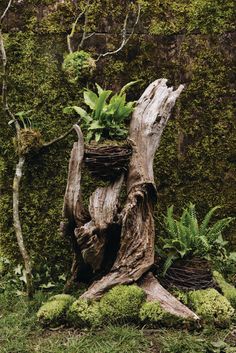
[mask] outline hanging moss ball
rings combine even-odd
[[[27,128],[20,130],[18,139],[14,138],[14,144],[16,149],[18,153],[23,155],[27,154],[32,151],[35,151],[41,147],[43,143],[41,133],[37,130]]]
[[[64,61],[62,65],[62,68],[66,75],[69,82],[72,83],[76,83],[82,79],[88,79],[92,74],[96,67],[96,65],[95,60],[91,57],[90,53],[80,50],[81,51],[76,51],[72,53],[67,54],[64,59]]]

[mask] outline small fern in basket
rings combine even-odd
[[[164,275],[173,262],[178,259],[196,257],[204,258],[209,260],[213,254],[216,255],[224,250],[228,242],[223,239],[222,235],[222,231],[231,223],[234,218],[232,217],[223,218],[210,225],[212,217],[216,210],[220,208],[220,206],[213,207],[205,216],[201,224],[198,221],[194,204],[190,203],[187,208],[183,212],[179,220],[175,219],[173,215],[174,206],[168,207],[167,214],[164,219],[166,232],[166,237],[161,239],[163,246],[162,248],[163,254],[166,259],[163,270]]]
[[[80,116],[82,129],[86,134],[85,138],[87,142],[94,140],[98,142],[102,139],[106,139],[110,140],[115,139],[125,139],[128,132],[126,125],[127,120],[133,111],[135,103],[134,101],[130,102],[126,102],[126,90],[131,86],[137,82],[136,80],[125,85],[120,91],[121,92],[115,94],[110,98],[113,92],[110,90],[104,90],[96,83],[97,93],[87,89],[84,92],[84,104],[88,106],[87,110],[77,106],[70,107],[64,109],[64,112],[69,112],[73,110]]]

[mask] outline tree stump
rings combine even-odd
[[[78,125],[74,125],[78,136],[78,142],[74,143],[70,159],[68,181],[64,201],[63,215],[67,219],[67,223],[62,224],[63,233],[70,238],[73,246],[74,258],[72,269],[72,280],[82,278],[85,273],[98,273],[103,270],[106,262],[106,251],[107,245],[112,238],[114,230],[119,233],[119,246],[108,271],[98,280],[94,282],[82,296],[83,298],[98,299],[109,289],[118,284],[130,284],[141,280],[140,284],[147,294],[147,300],[158,300],[165,310],[185,318],[199,319],[194,313],[165,290],[151,274],[147,274],[154,262],[154,245],[155,231],[153,214],[157,196],[153,170],[153,162],[156,151],[159,145],[162,133],[170,117],[171,111],[184,86],[180,85],[177,90],[166,86],[167,79],[158,79],[149,85],[137,102],[131,121],[128,140],[132,147],[132,152],[127,175],[121,174],[107,186],[97,188],[91,196],[89,204],[89,217],[83,208],[80,183],[84,154],[84,142],[82,133]],[[123,208],[119,212],[119,196],[124,179],[127,186],[127,199]]]

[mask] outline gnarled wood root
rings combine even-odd
[[[146,292],[147,296],[147,301],[158,301],[163,309],[173,315],[186,319],[190,319],[195,321],[200,319],[199,317],[186,306],[183,304],[166,290],[158,281],[153,275],[152,273],[148,273],[142,277],[138,283],[141,288]]]

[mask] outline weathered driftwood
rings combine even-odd
[[[120,245],[113,263],[108,273],[92,284],[81,297],[95,299],[100,297],[110,288],[118,284],[127,284],[136,282],[150,269],[154,262],[154,242],[155,234],[153,214],[153,209],[157,199],[153,170],[153,159],[160,142],[161,135],[167,123],[176,100],[183,89],[182,84],[175,92],[172,87],[168,88],[165,79],[159,79],[149,85],[137,103],[132,117],[129,134],[129,140],[133,149],[127,177],[127,198],[123,210],[118,215],[118,199],[123,179],[123,176],[118,178],[106,188],[97,188],[90,198],[89,212],[91,217],[85,223],[82,210],[79,182],[81,177],[76,174],[80,173],[84,146],[81,144],[81,152],[77,156],[80,162],[78,167],[78,162],[72,160],[77,155],[72,152],[69,171],[68,184],[65,199],[64,215],[68,218],[70,224],[74,223],[74,233],[72,237],[76,236],[76,243],[84,262],[90,265],[94,271],[100,270],[105,255],[106,243],[112,235],[109,229],[115,224],[120,225]],[[165,307],[169,312],[178,311],[181,317],[197,318],[195,314],[171,296],[167,296],[166,292],[154,278],[152,278],[153,291],[161,289],[160,295],[155,296],[159,301],[166,302]]]
[[[153,214],[153,207],[156,200],[156,190],[154,181],[153,166],[153,161],[156,150],[159,144],[162,133],[170,116],[171,110],[174,105],[183,88],[182,84],[176,91],[166,85],[167,80],[163,79],[159,79],[149,85],[139,100],[133,114],[130,126],[129,139],[133,147],[133,151],[130,163],[127,181],[127,185],[128,197],[124,208],[121,215],[122,222],[121,243],[117,258],[110,272],[100,280],[92,285],[82,296],[88,298],[99,297],[109,288],[117,284],[125,284],[137,281],[154,263],[154,240],[155,234]]]
[[[106,243],[108,242],[109,230],[113,223],[116,223],[117,219],[118,200],[124,177],[122,173],[119,178],[106,187],[97,188],[91,196],[89,204],[89,213],[85,212],[82,202],[81,187],[80,183],[82,166],[84,161],[84,142],[83,135],[78,125],[74,126],[78,136],[78,142],[74,143],[70,159],[67,185],[64,198],[63,215],[68,221],[61,224],[61,229],[64,235],[68,236],[71,241],[74,253],[72,269],[72,277],[68,284],[73,280],[80,276],[80,272],[95,272],[100,269],[104,259],[104,252],[106,248]],[[85,273],[81,275],[86,277]]]
[[[140,280],[139,285],[146,293],[147,295],[146,301],[158,301],[163,309],[168,312],[172,314],[186,319],[199,320],[199,318],[197,315],[184,305],[166,290],[157,280],[151,273],[148,273]]]
[[[96,271],[100,269],[104,258],[105,245],[107,238],[107,233],[108,229],[114,222],[117,214],[118,200],[123,180],[123,175],[113,183],[106,187],[97,188],[90,198],[89,211],[91,218],[91,220],[84,225],[75,229],[75,234],[83,256],[84,261],[92,267],[93,271]]]

